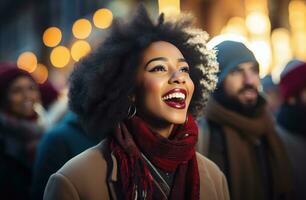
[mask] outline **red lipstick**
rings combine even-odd
[[[176,88],[169,91],[162,96],[163,101],[169,106],[178,109],[184,109],[186,106],[186,101],[187,91],[183,89],[177,88]]]

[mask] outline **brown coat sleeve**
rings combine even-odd
[[[69,179],[63,175],[59,173],[56,173],[52,175],[49,180],[44,193],[44,200],[80,200],[80,198],[76,189]]]
[[[198,153],[197,154],[197,158],[199,171],[200,179],[200,199],[203,200],[228,200],[230,199],[228,187],[226,179],[224,175],[221,170],[217,167],[218,166],[205,157]]]
[[[68,161],[61,169],[50,177],[44,192],[44,200],[78,200],[82,199],[89,200],[108,200],[110,199],[108,187],[107,176],[107,164],[101,151],[101,143],[93,148],[87,150]]]

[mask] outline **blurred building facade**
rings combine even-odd
[[[140,2],[144,2],[155,18],[162,3],[179,6],[182,11],[191,11],[198,19],[197,25],[205,30],[213,37],[220,34],[228,35],[235,37],[245,38],[249,43],[261,65],[261,75],[263,76],[269,73],[277,80],[284,64],[293,57],[306,60],[306,46],[300,44],[306,44],[306,0],[300,0],[171,0],[93,0],[89,1],[73,0],[45,0],[41,1],[33,0],[1,0],[0,5],[0,60],[18,61],[20,67],[24,68],[34,74],[41,83],[48,77],[60,87],[63,85],[74,63],[93,49],[97,43],[103,39],[103,35],[111,24],[113,17],[129,15],[131,10]],[[102,12],[97,13],[98,9]]]

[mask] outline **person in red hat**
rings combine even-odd
[[[43,132],[43,127],[38,124],[38,116],[34,109],[34,104],[41,104],[41,95],[37,84],[29,73],[18,68],[16,64],[8,63],[0,63],[0,145],[0,195],[1,199],[27,199],[31,180],[31,170],[34,159],[36,146]]]
[[[282,97],[283,101],[277,116],[278,131],[283,141],[286,146],[287,150],[292,166],[294,178],[294,187],[295,199],[306,199],[306,192],[305,188],[306,182],[306,159],[305,161],[306,155],[306,62],[296,61],[292,61],[294,62],[289,62],[284,71],[281,75],[280,86],[280,93]]]

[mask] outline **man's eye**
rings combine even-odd
[[[166,68],[164,66],[160,65],[159,65],[157,66],[156,66],[150,70],[148,71],[151,72],[155,72],[162,71],[166,71]]]
[[[182,72],[184,72],[189,73],[190,71],[189,67],[185,66],[186,67],[183,67],[179,70]]]
[[[234,74],[238,74],[242,72],[244,70],[237,68],[235,69],[234,69],[229,73]]]

